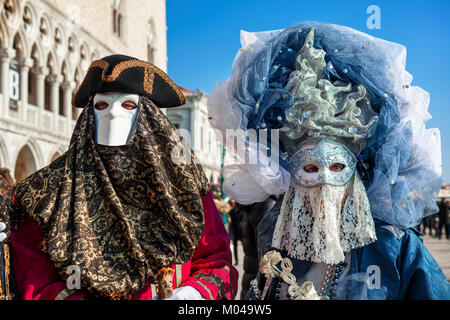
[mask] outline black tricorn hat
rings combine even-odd
[[[73,98],[72,103],[75,107],[82,108],[87,104],[89,98],[97,93],[114,92],[132,93],[146,96],[156,104],[159,108],[167,108],[179,106],[185,104],[185,98],[180,89],[166,73],[147,61],[139,60],[135,58],[123,55],[110,55],[99,60],[93,61],[90,66],[83,81],[79,87]]]

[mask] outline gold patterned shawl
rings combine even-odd
[[[44,239],[41,245],[63,279],[70,277],[66,272],[68,266],[75,265],[81,269],[81,286],[95,296],[105,296],[109,298],[128,298],[155,280],[155,275],[161,268],[189,261],[202,234],[204,223],[202,199],[208,190],[207,179],[191,150],[191,164],[176,164],[171,158],[172,151],[181,142],[175,128],[160,109],[146,97],[141,97],[137,120],[127,145],[116,147],[99,146],[94,141],[95,127],[92,97],[77,121],[68,151],[48,166],[15,185],[14,194],[21,207],[40,227],[44,233]]]

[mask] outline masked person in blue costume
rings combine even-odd
[[[406,50],[404,46],[373,37],[349,28],[330,24],[307,22],[282,30],[253,33],[241,32],[242,47],[235,58],[232,76],[217,87],[210,95],[208,105],[210,122],[226,138],[232,134],[244,148],[228,144],[224,168],[224,191],[239,203],[246,204],[262,201],[271,194],[280,195],[278,202],[259,224],[259,248],[260,270],[247,295],[248,299],[326,300],[331,299],[450,299],[450,287],[445,275],[424,245],[420,234],[413,228],[425,217],[437,212],[436,199],[441,183],[440,137],[438,129],[425,129],[425,122],[431,118],[428,112],[429,94],[421,88],[411,85],[412,77],[405,69]]]

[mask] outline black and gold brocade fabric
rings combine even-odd
[[[202,199],[208,190],[208,184],[202,168],[192,152],[190,164],[178,164],[172,160],[171,154],[181,141],[176,129],[157,106],[146,97],[141,97],[136,121],[127,145],[116,147],[102,146],[95,143],[95,128],[92,98],[79,117],[67,152],[49,165],[17,184],[14,189],[15,198],[22,208],[44,231],[42,250],[47,253],[63,280],[70,276],[66,272],[68,265],[80,266],[82,287],[95,296],[116,299],[125,299],[144,288],[147,284],[155,281],[154,277],[161,268],[183,263],[191,259],[203,231],[204,223]]]

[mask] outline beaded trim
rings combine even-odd
[[[261,290],[259,290],[258,285],[258,283],[256,279],[255,279],[250,282],[250,286],[253,291],[255,295],[255,299],[257,300],[261,300]]]
[[[342,262],[340,263],[339,263],[335,266],[334,275],[330,284],[329,289],[329,295],[330,299],[332,299],[336,297],[336,289],[339,278],[343,269],[344,268],[348,267],[348,264],[346,262]]]
[[[327,267],[326,273],[323,280],[321,289],[319,294],[322,295],[324,295],[325,290],[330,280],[330,276],[332,271],[333,271],[334,267],[332,264],[328,264]]]

